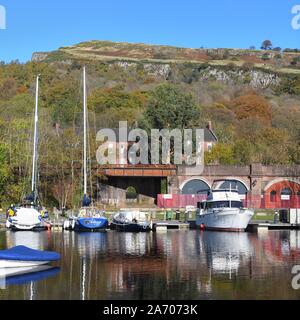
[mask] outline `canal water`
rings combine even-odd
[[[62,259],[55,268],[28,275],[8,277],[0,279],[0,299],[36,300],[131,300],[174,299],[178,300],[225,299],[300,299],[300,291],[292,288],[292,267],[300,263],[300,231],[267,231],[256,233],[234,233],[191,231],[174,231],[162,233],[143,233],[137,234],[109,231],[105,233],[44,232],[40,233],[0,231],[0,250],[19,245],[26,245],[34,249],[53,250],[61,253]]]

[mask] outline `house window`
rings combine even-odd
[[[207,151],[210,152],[211,152],[213,147],[213,143],[208,143],[207,146]]]
[[[276,195],[277,195],[276,191],[272,190],[274,191],[271,191],[270,196],[270,201],[272,202],[276,202]]]
[[[286,188],[282,190],[281,193],[281,200],[290,200],[290,198],[292,194],[292,190],[290,188]]]

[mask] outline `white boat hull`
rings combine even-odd
[[[196,224],[199,227],[203,229],[217,230],[230,231],[245,231],[250,221],[254,214],[254,212],[250,210],[245,209],[229,208],[222,209],[216,210],[203,214],[197,215]]]
[[[16,230],[25,231],[31,231],[35,229],[36,228],[43,227],[40,224],[36,225],[26,225],[14,224],[10,224],[8,228]]]
[[[36,209],[32,208],[19,208],[16,210],[16,214],[15,216],[8,219],[6,223],[6,227],[11,229],[25,231],[29,231],[37,228],[41,228],[43,227],[43,223],[41,217],[41,215]]]
[[[0,260],[0,269],[5,268],[18,268],[39,266],[42,265],[49,264],[50,261],[26,261],[8,260]]]

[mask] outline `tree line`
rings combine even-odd
[[[280,164],[287,165],[300,163],[300,110],[299,106],[300,80],[296,76],[287,78],[271,90],[254,90],[246,85],[222,84],[214,80],[208,80],[204,83],[187,83],[176,78],[168,81],[153,77],[150,82],[148,75],[138,68],[134,70],[124,70],[112,65],[90,62],[88,66],[88,90],[90,161],[93,167],[97,147],[95,135],[100,128],[117,128],[120,121],[127,121],[131,127],[137,125],[143,129],[204,128],[208,121],[212,121],[214,130],[220,142],[205,157],[206,164],[243,165],[259,162],[267,165]],[[14,62],[0,65],[0,203],[4,207],[11,203],[18,203],[30,191],[31,157],[33,126],[35,75],[41,74],[39,157],[39,191],[42,202],[49,206],[73,208],[80,205],[82,173],[82,85],[81,74],[83,62],[61,63],[41,63],[31,62],[24,64]],[[91,174],[91,183],[96,194],[98,173],[96,169]]]

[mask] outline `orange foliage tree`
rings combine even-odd
[[[264,125],[271,125],[272,114],[270,105],[266,98],[251,93],[246,95],[239,97],[233,100],[228,104],[228,108],[229,108],[235,113],[236,117],[240,120],[252,118],[256,119]]]

